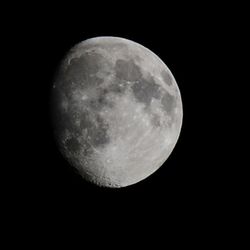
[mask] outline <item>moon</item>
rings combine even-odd
[[[168,68],[158,56],[148,49],[134,41],[117,37],[94,37],[86,40],[74,46],[63,59],[59,67],[52,87],[51,104],[53,126],[58,147],[63,156],[77,171],[84,179],[99,186],[116,188],[128,186],[139,182],[146,178],[160,168],[170,155],[176,144],[181,130],[183,113],[181,95],[174,77]]]

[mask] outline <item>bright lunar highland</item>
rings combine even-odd
[[[175,146],[181,130],[183,113],[180,91],[174,78],[169,69],[158,56],[140,44],[126,39],[115,37],[97,37],[83,41],[72,48],[62,61],[53,83],[51,99],[53,122],[56,140],[60,151],[65,158],[79,173],[84,179],[100,186],[109,187],[123,187],[134,184],[146,178],[158,169],[168,158]]]

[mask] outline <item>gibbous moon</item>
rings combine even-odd
[[[180,133],[183,115],[181,98],[179,89],[173,75],[161,59],[148,49],[137,43],[126,39],[115,37],[97,37],[83,41],[72,48],[62,61],[53,84],[51,97],[53,122],[56,140],[60,151],[67,161],[75,168],[84,179],[100,186],[116,188],[134,184],[146,178],[158,169],[167,159],[174,148]]]

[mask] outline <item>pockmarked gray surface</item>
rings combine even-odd
[[[174,148],[180,134],[183,113],[180,92],[176,82],[171,72],[158,56],[142,45],[126,39],[114,37],[97,37],[83,41],[72,48],[65,57],[60,66],[52,88],[52,100],[53,120],[55,135],[60,150],[69,163],[78,170],[79,174],[86,180],[101,186],[112,187],[122,187],[134,184],[146,178],[158,169],[167,159]]]

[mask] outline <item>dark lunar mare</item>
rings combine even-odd
[[[139,81],[135,82],[132,86],[133,93],[138,102],[145,104],[146,109],[147,108],[150,106],[152,98],[159,99],[161,95],[160,89],[160,85],[156,84],[153,78],[154,77],[149,76],[147,79],[143,77]]]
[[[175,97],[168,92],[166,90],[161,100],[161,102],[165,110],[171,115],[173,111],[174,105],[175,107]]]
[[[172,86],[172,79],[171,75],[166,71],[168,70],[163,70],[161,73],[161,75],[165,83],[170,86],[171,84]]]
[[[67,68],[64,75],[64,79],[65,79],[70,82],[74,82],[77,84],[81,85],[85,88],[91,87],[95,86],[99,84],[100,78],[96,78],[95,75],[102,67],[102,63],[104,59],[103,56],[97,53],[86,53],[79,58],[73,58],[70,63],[70,64]]]
[[[133,60],[131,59],[128,61],[119,59],[116,61],[115,68],[115,73],[117,77],[117,78],[122,79],[126,81],[135,81],[141,78],[142,74],[139,67],[135,64]]]
[[[90,88],[95,88],[99,86],[103,83],[103,79],[100,78],[95,74],[102,69],[105,62],[105,60],[102,55],[98,53],[93,52],[91,53],[84,53],[81,57],[72,59],[66,69],[62,68],[58,73],[57,82],[58,86],[64,93],[70,99],[73,88],[77,90],[79,88],[86,90]],[[71,86],[75,84],[77,86]]]
[[[175,97],[169,93],[161,86],[155,82],[153,76],[149,75],[147,77],[143,77],[140,67],[131,59],[127,60],[117,59],[115,66],[115,71],[117,79],[122,83],[122,81],[128,81],[132,83],[131,88],[135,97],[137,101],[144,104],[147,110],[150,106],[152,98],[160,99],[164,109],[169,113],[171,113],[175,104]],[[122,85],[116,84],[109,89],[117,93],[122,93],[125,88],[121,88],[126,84],[120,84]],[[165,81],[168,85],[172,85],[172,79],[170,75],[166,71],[162,71],[162,75]]]

